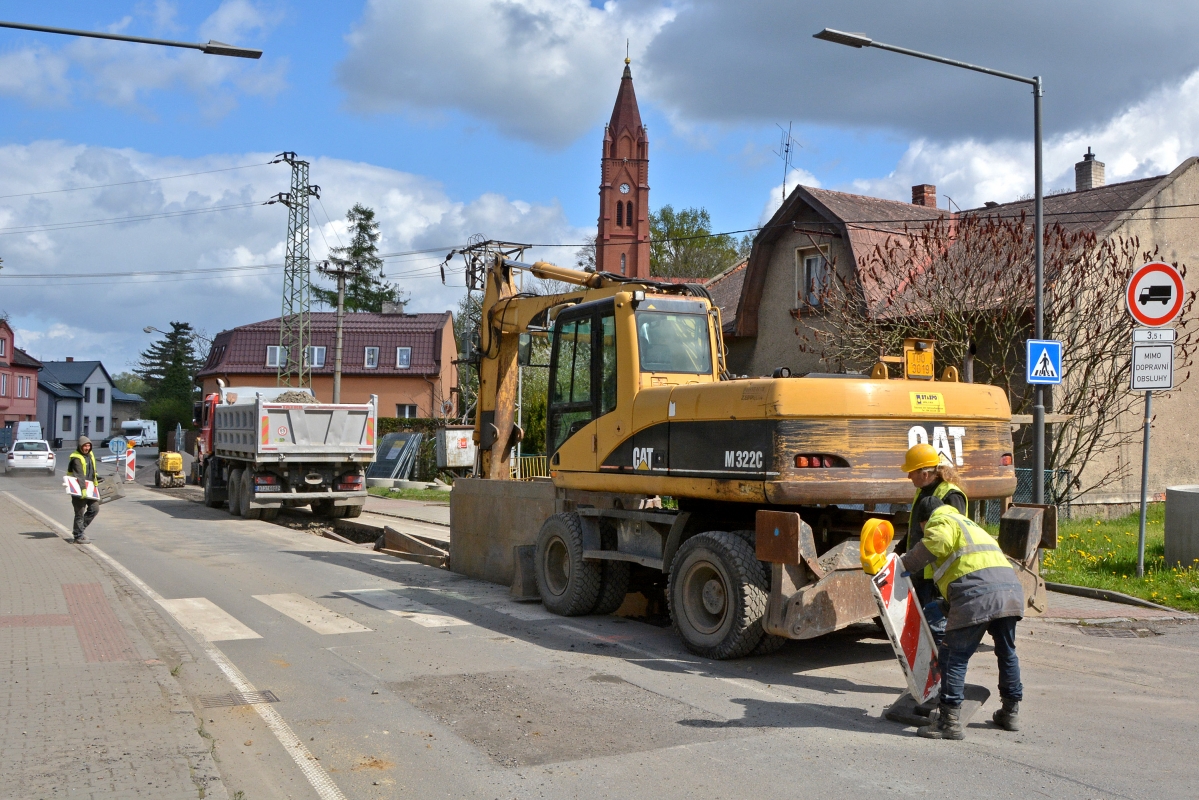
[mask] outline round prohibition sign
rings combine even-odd
[[[1185,298],[1185,289],[1182,277],[1176,268],[1164,262],[1150,262],[1137,269],[1130,278],[1126,291],[1126,302],[1129,313],[1138,324],[1148,327],[1159,327],[1170,324],[1181,314]]]

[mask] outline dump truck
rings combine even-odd
[[[365,470],[375,458],[377,396],[364,404],[322,404],[309,393],[283,387],[228,387],[218,380],[218,389],[195,406],[195,424],[199,429],[193,463],[193,480],[203,486],[205,504],[215,508],[225,503],[233,516],[272,520],[281,508],[309,506],[314,514],[330,517],[359,517],[366,499]]]
[[[725,362],[720,310],[698,284],[671,284],[516,260],[487,251],[481,325],[472,357],[479,373],[479,389],[474,436],[478,446],[476,478],[456,480],[451,497],[451,567],[461,573],[512,584],[514,595],[539,596],[549,611],[566,616],[617,611],[631,590],[663,598],[673,626],[691,652],[718,659],[771,651],[790,639],[807,639],[877,617],[878,611],[859,561],[859,535],[866,518],[885,517],[903,542],[914,488],[901,469],[905,451],[916,442],[932,443],[957,469],[971,499],[1009,498],[1016,487],[1010,405],[997,387],[959,382],[953,366],[934,379],[932,342],[909,340],[902,356],[886,356],[866,375],[820,374],[793,376],[782,365],[767,379],[731,376]],[[515,481],[509,460],[523,433],[514,418],[519,366],[532,364],[535,336],[547,344],[549,380],[546,432],[549,480]],[[1045,606],[1037,555],[1055,536],[1052,508],[1036,508],[1007,548],[1025,586],[1031,614]],[[512,276],[522,270],[538,278],[576,285],[578,290],[543,297],[517,292]]]

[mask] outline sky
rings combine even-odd
[[[452,310],[463,291],[460,268],[452,263],[443,286],[438,266],[448,251],[474,235],[543,245],[530,255],[565,264],[596,224],[600,144],[628,51],[643,119],[649,128],[651,206],[706,207],[717,231],[743,231],[761,224],[781,202],[785,167],[778,155],[781,125],[797,142],[785,186],[806,185],[908,201],[912,184],[935,183],[942,208],[1013,200],[1032,191],[1032,105],[1029,86],[872,49],[852,49],[811,38],[823,27],[862,32],[878,40],[1044,79],[1046,191],[1073,188],[1073,165],[1091,146],[1113,182],[1167,173],[1199,149],[1199,18],[1190,2],[1118,3],[1107,0],[970,4],[933,1],[717,0],[404,0],[327,3],[303,0],[90,0],[63,0],[45,7],[5,2],[0,19],[194,42],[213,39],[264,50],[260,61],[215,57],[192,51],[0,29],[0,303],[22,346],[38,359],[101,359],[112,373],[127,370],[153,338],[141,329],[183,320],[208,333],[279,315],[287,208],[263,203],[290,186],[288,166],[270,161],[289,150],[310,163],[310,182],[322,188],[311,209],[313,259],[346,240],[345,211],[358,201],[377,210],[388,276],[409,293],[409,311]]]

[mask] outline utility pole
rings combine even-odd
[[[277,369],[277,385],[311,389],[311,368],[306,357],[311,337],[311,285],[309,235],[309,197],[320,197],[320,187],[309,183],[309,163],[298,159],[296,153],[287,151],[278,155],[272,163],[287,162],[292,170],[291,192],[278,194],[267,203],[283,203],[289,210],[280,332],[281,357]]]
[[[318,271],[327,276],[336,278],[337,286],[336,336],[335,343],[333,390],[332,403],[337,404],[341,402],[341,388],[343,344],[344,298],[347,277],[354,277],[362,273],[359,267],[347,263],[337,264],[325,260],[318,265]]]

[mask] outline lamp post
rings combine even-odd
[[[1042,80],[1040,76],[1027,77],[875,41],[863,34],[844,32],[827,28],[815,34],[814,38],[856,48],[870,47],[919,58],[1031,85],[1034,99],[1035,241],[1034,246],[1035,266],[1034,339],[1044,339],[1043,173],[1042,166]],[[1045,418],[1044,387],[1037,384],[1034,388],[1033,422],[1034,426],[1034,458],[1033,503],[1044,504],[1045,436]]]
[[[0,27],[40,32],[154,45],[198,50],[206,54],[254,59],[260,58],[262,54],[261,50],[240,47],[212,40],[205,43],[194,43],[129,36],[105,32],[88,31],[36,25],[16,22],[0,21]]]

